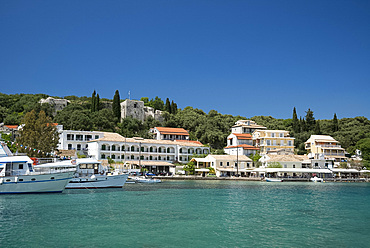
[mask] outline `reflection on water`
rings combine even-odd
[[[0,227],[2,231],[0,242],[1,247],[77,246],[86,247],[126,246],[135,247],[175,247],[179,246],[194,247],[306,247],[312,246],[339,247],[345,246],[366,247],[370,241],[367,229],[370,222],[370,186],[365,183],[326,183],[322,184],[306,183],[277,183],[230,181],[165,181],[159,184],[126,184],[123,189],[67,190],[62,194],[18,195],[0,195]]]

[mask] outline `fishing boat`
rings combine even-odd
[[[74,167],[45,167],[41,170],[34,167],[33,162],[28,156],[11,156],[7,155],[0,158],[0,194],[34,193],[58,193],[63,192],[67,184],[72,178],[75,171]],[[3,148],[4,144],[1,144],[1,149]]]
[[[283,180],[282,179],[274,178],[266,178],[266,182],[282,182]]]
[[[101,164],[98,160],[93,159],[89,158],[85,158],[83,159],[77,159],[73,162],[77,165],[77,170],[74,178],[67,184],[66,189],[85,189],[108,188],[122,188],[128,178],[128,174],[121,173],[117,172],[111,173],[106,170]]]

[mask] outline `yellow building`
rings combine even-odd
[[[280,150],[284,149],[286,153],[290,154],[294,154],[294,140],[295,138],[289,136],[289,132],[284,130],[257,130],[253,132],[253,139],[255,146],[260,148],[260,153],[261,155],[266,154],[273,151]]]
[[[337,141],[333,138],[331,136],[325,135],[311,135],[309,139],[305,142],[305,149],[309,151],[309,157],[316,159],[331,159],[335,161],[333,162],[346,162],[347,158],[345,156],[345,149],[340,146],[338,141]]]

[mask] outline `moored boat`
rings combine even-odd
[[[282,179],[274,178],[266,178],[266,182],[282,182],[283,180]]]
[[[310,181],[315,182],[323,182],[323,179],[316,176],[311,178],[310,177]]]
[[[8,156],[0,158],[0,194],[32,193],[61,193],[75,172],[75,168],[71,167],[45,167],[41,170],[34,168],[32,160],[27,156]]]
[[[87,158],[83,159],[76,159],[75,163],[77,167],[77,171],[74,178],[67,184],[66,189],[85,189],[108,188],[122,188],[128,178],[128,174],[118,173],[108,173],[103,167],[100,162],[94,159]]]

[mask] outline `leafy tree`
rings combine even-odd
[[[188,162],[183,168],[183,170],[187,173],[185,174],[194,175],[195,173],[195,166],[194,162]]]
[[[358,141],[356,145],[356,148],[360,150],[362,153],[363,162],[366,167],[370,169],[370,138],[366,138]]]
[[[157,95],[154,100],[154,102],[152,98],[151,102],[153,103],[151,103],[152,107],[156,110],[162,110],[163,112],[164,108],[164,103]]]
[[[315,132],[314,130],[315,134],[320,135],[321,135],[320,124],[318,120],[317,119],[315,126]]]
[[[20,137],[17,138],[17,142],[23,145],[23,149],[22,147],[20,151],[27,152],[27,155],[32,157],[34,156],[43,157],[46,153],[50,153],[55,150],[58,144],[59,140],[59,135],[57,130],[50,117],[47,117],[42,110],[37,117],[35,110],[31,110],[33,111],[27,113],[22,121],[24,125],[20,133]],[[39,149],[44,153],[37,153]],[[24,146],[28,146],[26,150]]]
[[[121,114],[120,97],[119,92],[117,89],[113,98],[113,103],[112,108],[114,117],[118,119],[119,122],[121,118]]]

